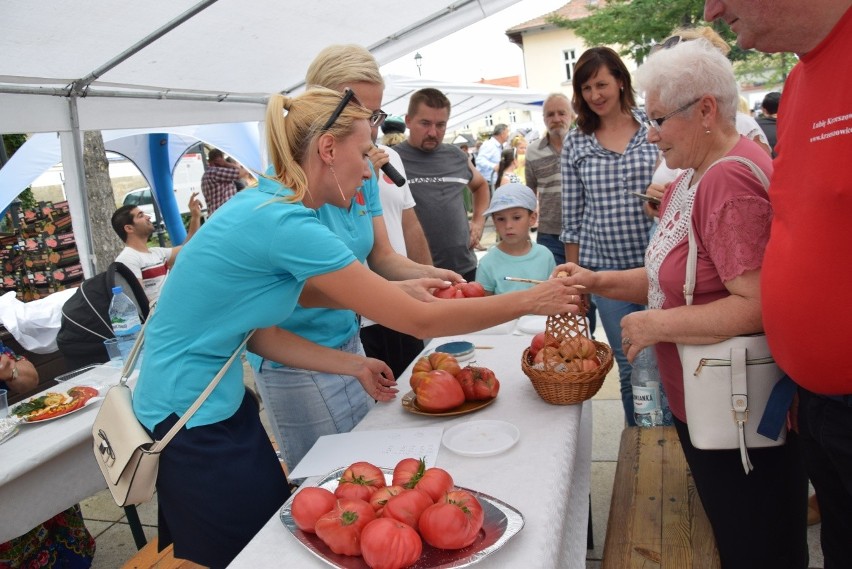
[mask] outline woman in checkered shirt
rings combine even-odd
[[[643,212],[642,202],[633,193],[644,193],[652,178],[658,151],[647,139],[646,114],[636,106],[630,74],[618,55],[611,48],[595,47],[584,52],[575,65],[573,81],[573,106],[577,113],[577,127],[571,130],[564,141],[562,156],[562,204],[563,226],[560,238],[565,244],[566,260],[595,271],[628,269],[642,267],[651,221]],[[643,305],[592,295],[619,368],[621,394],[627,425],[635,425],[630,377],[631,368],[621,348],[621,319],[628,314],[645,309]]]

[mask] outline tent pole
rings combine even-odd
[[[84,95],[90,84],[104,74],[157,40],[210,6],[218,0],[203,0],[156,30],[91,72],[86,76],[74,81],[69,87],[69,93]]]
[[[93,238],[88,216],[88,197],[84,166],[82,142],[82,134],[79,127],[79,119],[76,94],[68,97],[69,105],[69,114],[71,122],[71,131],[60,133],[63,158],[63,168],[66,174],[66,190],[75,195],[73,199],[69,199],[69,207],[78,250],[85,278],[89,278],[95,274],[95,258],[93,247]]]

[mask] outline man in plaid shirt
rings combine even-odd
[[[238,164],[227,162],[223,152],[218,149],[212,149],[208,155],[208,167],[201,179],[201,187],[204,198],[207,205],[208,217],[229,199],[236,194],[237,190],[236,182],[241,178],[241,168]]]

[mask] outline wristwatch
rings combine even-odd
[[[12,369],[11,376],[11,381],[14,381],[13,382],[17,380],[19,375],[17,367],[17,362],[15,362]]]

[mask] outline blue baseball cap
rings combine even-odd
[[[492,197],[490,205],[488,209],[483,213],[486,215],[512,208],[519,207],[532,211],[536,211],[537,205],[537,200],[535,195],[529,187],[519,183],[511,183],[501,186],[496,189]]]

